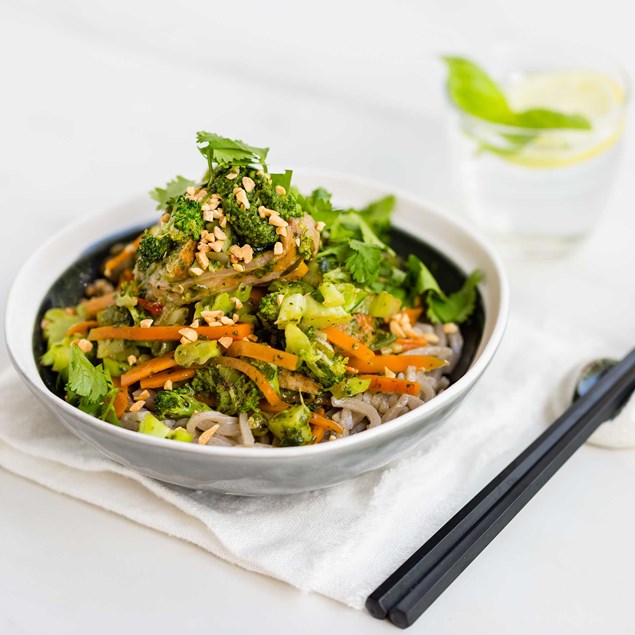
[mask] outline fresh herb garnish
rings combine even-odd
[[[195,186],[195,182],[187,179],[181,176],[176,176],[174,179],[166,184],[165,188],[156,188],[149,193],[152,198],[157,201],[157,209],[165,209],[169,201],[184,194],[189,186]]]
[[[434,323],[463,322],[473,312],[476,300],[476,286],[482,279],[482,273],[478,270],[474,271],[466,280],[462,288],[458,291],[447,296],[442,290],[433,275],[419,258],[412,254],[408,258],[406,265],[408,272],[407,283],[413,298],[425,294],[425,302],[427,306],[427,317]]]
[[[348,243],[350,251],[346,259],[346,267],[355,281],[361,284],[369,284],[373,282],[377,279],[379,273],[382,257],[382,248],[376,245],[368,244],[352,238]]]
[[[212,174],[212,164],[216,163],[220,165],[243,166],[247,166],[258,163],[264,166],[269,148],[260,148],[248,145],[239,140],[234,140],[220,136],[214,133],[203,131],[197,132],[197,141],[201,154],[208,160],[208,167],[210,175]]]
[[[70,363],[66,388],[67,394],[67,399],[81,410],[87,413],[114,424],[119,425],[113,406],[114,397],[117,391],[112,382],[110,375],[104,369],[102,365],[94,366],[77,345],[72,345]]]
[[[464,58],[447,56],[443,58],[448,67],[448,91],[451,99],[460,109],[471,115],[494,123],[533,130],[558,129],[572,129],[587,130],[591,129],[591,124],[587,118],[580,114],[569,114],[541,108],[531,109],[519,112],[512,110],[504,93],[494,80],[479,66],[473,62]]]

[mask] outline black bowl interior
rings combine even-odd
[[[49,368],[41,365],[39,361],[46,348],[40,324],[43,315],[49,308],[76,305],[83,297],[86,286],[99,275],[101,265],[107,257],[113,245],[120,242],[131,242],[143,228],[138,227],[126,232],[110,236],[88,248],[76,262],[63,272],[51,287],[42,301],[33,333],[33,352],[38,365],[39,373],[47,387],[56,394],[64,396],[56,382],[56,374]],[[446,293],[450,293],[460,289],[466,278],[466,274],[453,262],[429,244],[411,235],[394,228],[391,237],[391,244],[397,253],[405,257],[412,253],[418,256],[428,267]],[[464,375],[471,363],[481,340],[484,324],[484,310],[481,296],[479,292],[475,310],[468,320],[460,326],[465,341],[461,357],[448,379],[454,382]]]

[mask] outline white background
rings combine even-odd
[[[558,39],[563,47],[588,43],[618,59],[635,76],[633,21],[624,1],[573,3],[566,0],[413,2],[188,1],[166,3],[115,1],[0,1],[0,201],[0,294],[2,305],[13,276],[25,255],[63,224],[165,182],[175,174],[197,175],[202,164],[193,144],[195,130],[207,129],[269,147],[273,163],[343,170],[388,182],[461,212],[443,132],[443,73],[437,58],[443,52],[473,53],[490,40],[544,36]],[[284,584],[236,569],[200,550],[0,471],[0,633],[170,632],[199,629],[219,633],[397,632],[392,627],[322,597],[303,595]],[[583,448],[411,630],[422,633],[634,633],[632,613],[635,453]],[[625,159],[603,221],[591,240],[572,256],[556,263],[509,263],[514,310],[534,317],[553,316],[598,334],[634,328],[634,297],[633,129],[627,130]],[[8,363],[4,344],[0,345],[0,365]]]

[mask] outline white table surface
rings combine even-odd
[[[460,201],[452,182],[443,129],[442,70],[435,56],[444,51],[469,52],[493,38],[538,35],[594,44],[618,58],[635,77],[635,41],[625,3],[614,0],[573,6],[566,0],[523,2],[413,2],[219,2],[143,3],[118,0],[45,2],[4,0],[0,6],[0,55],[2,70],[0,157],[1,222],[0,289],[1,305],[24,252],[68,221],[164,182],[176,173],[197,174],[201,164],[193,145],[194,131],[205,128],[271,147],[274,163],[329,167],[383,180],[460,211]],[[0,633],[85,633],[190,631],[248,633],[396,632],[393,627],[318,595],[304,595],[285,584],[238,569],[198,549],[0,470]],[[410,630],[415,633],[534,634],[633,633],[634,510],[635,452],[615,452],[585,447],[564,467],[483,554]],[[635,333],[633,182],[633,134],[631,128],[621,169],[602,224],[589,242],[567,260],[538,264],[508,262],[514,310],[536,318],[550,315],[625,342]],[[9,362],[2,343],[0,367]]]

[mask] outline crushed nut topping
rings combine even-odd
[[[141,320],[139,324],[141,328],[150,328],[155,320],[149,318]]]

